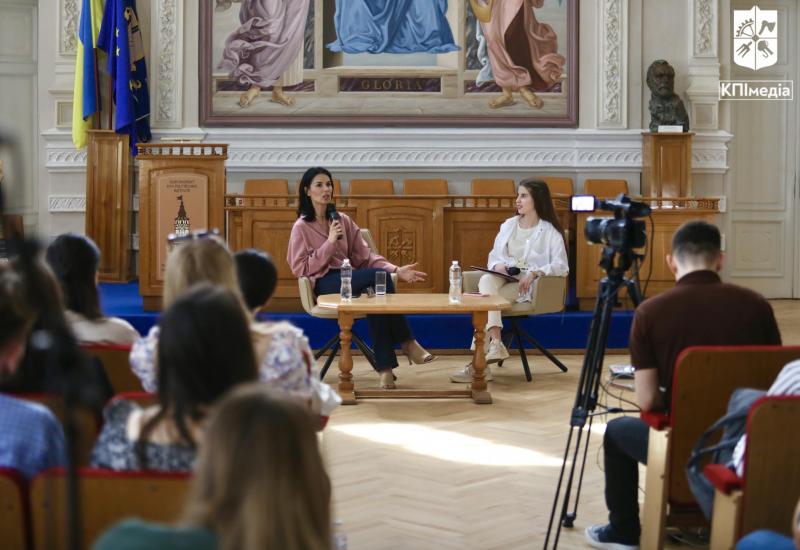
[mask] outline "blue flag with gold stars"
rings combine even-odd
[[[149,98],[146,67],[142,37],[134,0],[107,0],[97,46],[108,54],[108,71],[113,82],[115,109],[114,128],[116,132],[129,134],[132,154],[136,154],[136,141],[148,142],[151,138],[149,119]]]

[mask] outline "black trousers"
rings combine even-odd
[[[394,350],[396,345],[413,338],[411,331],[404,315],[368,315],[367,320],[376,360],[376,371],[398,367],[397,359]],[[353,270],[351,285],[354,297],[365,291],[367,287],[374,286],[376,272],[385,270],[371,268]],[[331,270],[323,277],[317,280],[315,284],[315,292],[319,294],[340,293],[341,278],[339,270]],[[387,272],[386,279],[386,293],[395,293],[391,277]]]
[[[621,417],[610,421],[607,426],[603,441],[605,470],[605,498],[609,513],[609,521],[615,533],[627,542],[638,544],[641,531],[639,519],[638,494],[638,463],[646,464],[649,433],[649,426],[637,417]]]

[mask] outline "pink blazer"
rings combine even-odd
[[[348,257],[354,269],[380,268],[393,272],[397,267],[378,254],[372,253],[361,235],[360,229],[347,214],[339,213],[345,235],[333,245],[327,240],[328,236],[316,222],[307,222],[301,216],[293,225],[288,247],[287,261],[295,277],[308,277],[314,283],[332,268],[340,268],[343,260]]]

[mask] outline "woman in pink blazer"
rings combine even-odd
[[[361,236],[359,228],[351,218],[343,213],[338,213],[338,219],[327,220],[326,210],[333,199],[333,185],[331,173],[320,166],[305,171],[299,186],[298,218],[292,229],[288,249],[287,260],[294,275],[298,277],[309,277],[317,294],[339,293],[340,289],[340,269],[344,259],[349,259],[353,268],[352,285],[353,295],[357,295],[374,284],[375,272],[381,270],[391,273],[396,273],[401,280],[411,283],[425,280],[428,275],[416,269],[417,263],[401,266],[397,266],[371,251]],[[420,364],[431,362],[436,358],[426,351],[414,338],[406,320],[402,315],[369,315],[367,319],[376,359],[376,366],[381,378],[381,384],[384,389],[391,389],[395,387],[392,369],[398,365],[394,349],[398,343],[411,363]],[[387,277],[387,293],[394,293],[391,277]]]

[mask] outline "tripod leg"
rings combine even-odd
[[[519,350],[525,376],[526,380],[531,383],[532,379],[532,375],[530,370],[526,353],[524,347],[524,340],[523,340],[520,328],[517,322],[516,318],[512,318],[511,321],[512,328],[519,344]]]

